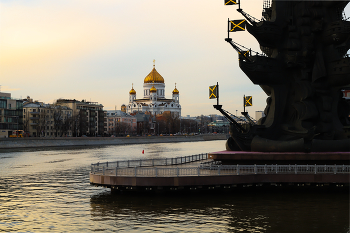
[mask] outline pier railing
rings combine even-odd
[[[162,159],[134,160],[92,164],[91,169],[91,174],[97,174],[113,176],[136,177],[173,177],[196,176],[211,176],[240,175],[263,174],[350,174],[350,165],[276,165],[217,165],[213,163],[202,164],[196,167],[176,166],[187,163],[207,159],[207,154],[196,155],[169,159]]]
[[[166,166],[182,165],[183,164],[206,160],[208,159],[208,155],[207,153],[203,153],[203,154],[192,155],[188,156],[172,158],[150,159],[127,160],[124,161],[108,162],[91,164],[91,171],[92,173],[96,173],[101,172],[104,168],[105,170],[109,170],[112,168],[128,168],[143,167]]]

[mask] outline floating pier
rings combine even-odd
[[[333,164],[327,156],[323,157],[311,156],[306,161],[329,162],[322,164],[315,163],[311,164],[303,163],[301,155],[291,153],[282,160],[279,154],[267,153],[258,156],[252,152],[251,153],[243,152],[247,157],[242,158],[242,152],[232,152],[230,157],[227,152],[219,152],[204,154],[193,155],[184,157],[157,159],[133,160],[91,164],[90,181],[92,185],[102,186],[110,188],[114,191],[164,191],[230,189],[240,187],[285,186],[325,186],[348,187],[350,182],[350,167],[349,163],[350,153],[344,152],[333,157]],[[344,162],[345,160],[347,163],[338,164],[334,162]],[[231,164],[233,161],[242,163]],[[256,155],[260,159],[255,159]],[[267,163],[272,161],[276,163]]]

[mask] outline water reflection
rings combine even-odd
[[[323,193],[262,193],[258,194],[250,193],[232,193],[228,194],[218,193],[213,193],[209,195],[196,195],[144,196],[116,195],[108,193],[92,196],[90,203],[93,220],[98,221],[108,216],[107,224],[120,230],[132,229],[141,231],[149,229],[163,231],[165,226],[168,231],[179,231],[194,232],[198,231],[213,232],[284,232],[288,233],[297,232],[346,232],[348,228],[349,215],[348,208],[349,202],[347,193],[332,193],[333,200],[329,200],[330,194]]]

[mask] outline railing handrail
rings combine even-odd
[[[91,168],[94,167],[104,166],[109,167],[116,167],[120,168],[127,167],[148,167],[157,165],[158,166],[167,166],[183,164],[192,162],[197,161],[204,160],[208,159],[208,154],[206,153],[201,153],[203,154],[198,154],[194,155],[186,156],[171,158],[148,159],[140,159],[128,160],[109,162],[95,163],[91,164]]]
[[[99,174],[115,176],[149,177],[195,176],[214,176],[237,175],[267,174],[333,174],[350,174],[350,165],[296,165],[280,165],[276,164],[270,165],[238,165],[201,165],[197,167],[109,167],[105,166],[91,167],[91,174]]]

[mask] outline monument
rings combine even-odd
[[[246,19],[228,21],[228,32],[247,30],[258,42],[263,53],[256,53],[236,43],[229,36],[225,40],[238,52],[240,68],[255,85],[259,85],[267,95],[265,117],[261,118],[256,125],[251,121],[247,127],[241,127],[231,117],[230,132],[231,137],[227,141],[226,146],[227,150],[234,151],[281,152],[333,152],[350,151],[350,141],[343,128],[350,125],[349,116],[350,105],[342,98],[342,88],[350,85],[350,58],[347,53],[350,48],[350,22],[343,12],[349,1],[302,1],[264,0],[263,19],[258,20],[243,11],[237,1],[225,0],[225,5],[239,5],[238,11]],[[227,115],[219,104],[213,106],[225,115]],[[243,113],[247,118],[247,113]]]

